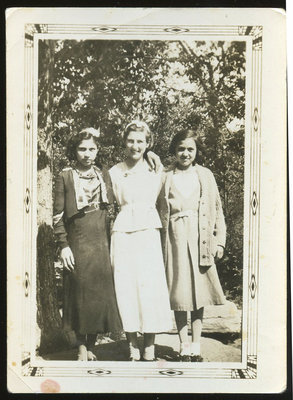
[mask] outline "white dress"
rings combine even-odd
[[[116,199],[120,207],[120,211],[113,225],[111,244],[111,256],[114,273],[114,278],[117,302],[125,332],[140,332],[155,333],[167,331],[172,329],[172,318],[161,247],[160,232],[161,222],[155,206],[161,179],[161,173],[156,173],[150,170],[146,161],[129,171],[127,165],[123,162],[116,165],[109,170]]]

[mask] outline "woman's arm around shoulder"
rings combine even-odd
[[[123,163],[121,162],[119,163],[118,163],[111,167],[108,171],[109,174],[111,179],[112,183],[117,179],[117,175],[119,175],[119,171],[121,174],[122,169],[122,165]]]

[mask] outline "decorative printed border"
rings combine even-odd
[[[31,337],[30,326],[27,322],[32,320],[32,311],[36,300],[32,297],[32,288],[37,283],[32,281],[34,264],[35,259],[31,245],[24,246],[23,262],[23,313],[22,330],[23,338],[22,361],[22,376],[95,377],[148,377],[164,379],[170,377],[183,378],[254,379],[257,375],[257,321],[259,277],[260,183],[261,131],[261,85],[262,63],[262,26],[214,26],[132,25],[92,25],[86,24],[74,25],[66,24],[62,25],[48,24],[26,24],[24,35],[25,59],[24,156],[24,174],[25,190],[23,198],[24,212],[24,225],[25,243],[30,244],[36,240],[33,234],[34,216],[32,210],[32,200],[35,195],[33,182],[34,166],[33,161],[34,131],[34,120],[37,116],[33,114],[34,106],[34,93],[37,82],[35,78],[36,73],[34,65],[34,43],[37,43],[38,36],[48,39],[65,39],[69,36],[78,35],[88,39],[100,39],[109,34],[106,38],[125,37],[149,36],[163,36],[167,41],[170,34],[170,38],[202,36],[206,38],[233,40],[247,37],[251,38],[252,51],[250,101],[251,115],[246,117],[251,119],[249,138],[249,162],[250,166],[249,199],[249,213],[248,258],[247,262],[248,280],[248,285],[243,287],[243,294],[247,293],[247,352],[243,358],[245,367],[240,369],[230,368],[209,368],[184,364],[179,368],[158,368],[157,364],[150,368],[145,367],[142,363],[137,364],[135,369],[130,367],[128,363],[107,367],[94,367],[69,364],[65,366],[52,365],[48,366],[42,366],[34,365],[31,355]]]

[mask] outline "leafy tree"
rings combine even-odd
[[[123,158],[123,148],[120,140],[124,125],[134,118],[140,118],[148,122],[156,137],[154,151],[159,154],[164,164],[169,165],[173,158],[167,153],[171,137],[179,128],[191,128],[197,125],[205,147],[204,162],[215,174],[222,198],[228,233],[225,257],[217,266],[227,297],[241,303],[242,273],[244,158],[245,71],[245,42],[201,41],[94,40],[65,40],[55,42],[54,67],[52,84],[53,104],[51,109],[53,148],[54,158],[53,162],[54,176],[67,164],[64,154],[67,140],[74,130],[92,126],[102,130],[100,161],[109,167]]]

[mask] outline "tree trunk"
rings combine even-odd
[[[51,107],[53,95],[52,90],[52,86],[54,66],[54,42],[49,40],[39,41],[39,87],[38,108],[38,152],[37,175],[37,223],[38,227],[37,244],[37,321],[40,334],[39,343],[36,343],[40,354],[55,351],[64,345],[64,340],[61,317],[58,308],[55,271],[54,267],[55,247],[52,223],[52,135]]]

